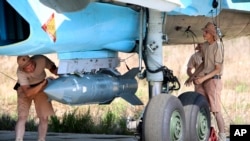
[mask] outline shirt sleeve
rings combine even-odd
[[[45,58],[46,64],[45,68],[50,70],[55,64],[55,63],[48,58],[49,57],[44,56]]]
[[[39,66],[36,67],[39,67],[39,70],[43,70],[44,68],[49,69],[51,69],[53,65],[54,65],[56,64],[47,57],[43,55],[36,55],[37,62],[39,62]]]
[[[30,85],[29,82],[28,78],[25,74],[25,73],[19,70],[17,70],[17,74],[18,82],[21,86],[24,85]]]
[[[223,51],[224,53],[222,45],[219,43],[216,44],[218,45],[216,50],[215,51],[215,63],[220,64],[224,63],[223,62]]]
[[[187,66],[189,68],[194,68],[194,55],[192,55],[189,60]]]

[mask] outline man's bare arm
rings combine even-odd
[[[185,82],[186,87],[187,86],[190,86],[193,81],[198,74],[203,70],[204,66],[204,62],[202,62],[195,71]]]
[[[23,91],[26,95],[28,97],[38,93],[42,91],[43,91],[43,90],[45,87],[47,83],[47,80],[44,80],[42,83],[34,87],[30,87],[29,85],[24,85],[20,86]]]

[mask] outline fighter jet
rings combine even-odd
[[[141,140],[150,141],[166,141],[182,140],[191,141],[196,140],[203,141],[209,139],[210,127],[210,114],[208,104],[205,98],[194,92],[187,92],[178,97],[171,95],[170,91],[177,90],[180,86],[178,80],[167,66],[163,66],[163,61],[162,50],[163,45],[193,44],[203,41],[201,29],[207,22],[212,22],[215,26],[220,41],[250,35],[250,0],[208,0],[204,1],[198,0],[69,0],[0,0],[0,55],[14,56],[56,53],[58,57],[59,61],[58,79],[49,81],[45,91],[51,100],[55,100],[62,103],[71,105],[92,104],[110,104],[114,98],[120,97],[134,105],[139,105],[143,104],[135,94],[138,88],[136,77],[147,80],[149,84],[149,103],[144,103],[146,108],[141,118]],[[120,63],[118,52],[131,53],[137,52],[138,56],[138,67],[130,70],[124,74],[116,70]],[[142,67],[143,62],[146,67]]]

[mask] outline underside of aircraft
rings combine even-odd
[[[72,105],[93,104],[108,104],[112,102],[114,98],[121,97],[133,105],[143,105],[141,101],[135,94],[138,87],[135,77],[142,79],[147,79],[149,86],[148,94],[150,99],[148,103],[144,103],[146,108],[141,118],[138,127],[141,136],[140,140],[147,141],[172,141],[176,140],[197,141],[209,140],[210,126],[210,114],[207,100],[202,96],[194,92],[186,92],[177,97],[170,94],[172,90],[177,90],[180,86],[178,80],[168,68],[163,66],[162,45],[196,44],[204,41],[202,35],[201,29],[207,22],[211,22],[215,24],[220,41],[246,36],[250,35],[250,0],[209,0],[205,1],[197,0],[103,0],[20,0],[0,0],[0,55],[14,56],[56,53],[58,55],[59,63],[58,73],[61,76],[55,80],[50,80],[45,90],[50,99],[66,104]],[[115,69],[119,66],[120,60],[117,52],[134,53],[138,53],[138,68],[133,68],[123,75]],[[141,67],[144,62],[146,68]]]

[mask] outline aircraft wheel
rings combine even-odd
[[[181,103],[179,99],[176,97],[172,95],[168,94],[162,94],[155,96],[150,100],[149,104],[148,104],[143,117],[143,127],[142,140],[145,141],[183,141],[185,137],[184,135],[185,133],[185,116],[183,108]]]
[[[205,97],[202,95],[198,93],[194,92],[185,92],[178,97],[182,103],[184,108],[185,113],[186,125],[186,141],[207,141],[209,138],[211,122],[210,112],[209,109],[209,105]]]

